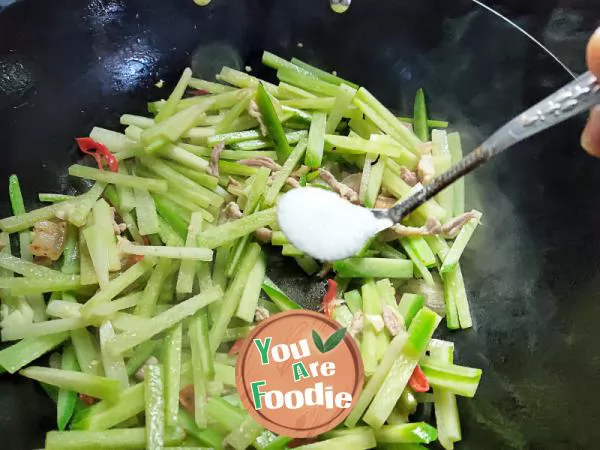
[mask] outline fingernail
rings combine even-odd
[[[589,134],[589,119],[581,135],[580,145],[585,151],[591,154],[592,153],[591,142]]]
[[[590,154],[594,156],[600,156],[600,107],[596,106],[591,110],[590,115],[581,136],[581,146]]]

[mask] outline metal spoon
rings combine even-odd
[[[389,218],[392,222],[397,223],[421,205],[458,179],[464,176],[513,145],[589,109],[600,102],[600,85],[593,73],[587,72],[582,75],[518,116],[499,129],[477,148],[448,170],[437,177],[431,183],[390,209],[378,209],[372,211],[377,218]]]
[[[446,172],[437,177],[433,181],[390,209],[369,209],[349,203],[333,193],[315,188],[302,188],[292,189],[281,198],[277,207],[277,215],[279,224],[290,243],[303,252],[319,260],[334,261],[352,256],[359,252],[375,234],[397,223],[421,205],[458,179],[464,176],[516,143],[563,121],[600,103],[600,83],[589,71],[503,126],[473,151]]]

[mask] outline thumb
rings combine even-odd
[[[581,138],[581,146],[590,154],[597,157],[600,157],[600,105],[594,107],[591,112],[589,119],[583,132]]]
[[[596,77],[600,78],[600,28],[598,28],[591,38],[588,44],[586,57],[588,66],[590,70]]]
[[[600,157],[600,106],[596,106],[592,110],[588,121],[581,137],[581,145],[591,155]],[[590,70],[593,73],[600,79],[600,27],[593,35],[590,40],[587,49],[587,63]]]

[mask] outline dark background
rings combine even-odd
[[[569,80],[569,76],[551,57],[506,24],[464,0],[355,0],[348,14],[338,18],[329,11],[325,0],[217,0],[206,10],[194,6],[191,0],[152,2],[141,0],[22,0],[0,12],[0,181],[16,171],[22,179],[26,199],[33,200],[38,192],[72,189],[64,168],[77,157],[72,137],[87,134],[93,125],[117,126],[120,112],[142,112],[146,101],[165,94],[152,86],[160,77],[170,84],[190,60],[201,75],[209,76],[222,64],[251,64],[259,76],[273,77],[269,71],[259,71],[260,50],[267,48],[286,57],[295,55],[363,84],[400,112],[409,113],[415,89],[423,86],[428,94],[432,117],[448,119],[462,134],[469,149],[506,120]],[[459,363],[485,369],[477,398],[460,400],[465,440],[460,449],[600,449],[600,406],[600,334],[597,329],[600,318],[600,212],[596,193],[600,191],[600,163],[584,154],[577,144],[584,118],[578,118],[528,141],[477,172],[468,181],[468,204],[484,211],[484,222],[465,254],[463,266],[474,316],[474,329],[453,334]],[[586,39],[600,22],[600,1],[530,1],[510,0],[491,4],[554,52],[575,74],[585,70],[583,57]],[[0,377],[0,448],[22,450],[41,447],[44,431],[54,428],[53,406],[37,385],[6,375]],[[274,264],[273,276],[297,301],[314,302],[322,293],[322,283],[302,277],[292,270],[294,264]],[[7,215],[6,183],[0,183],[0,215]],[[221,41],[237,51],[229,54],[210,45],[197,44]]]
[[[600,25],[600,3],[596,0],[545,0],[537,1],[502,0],[484,2],[512,20],[531,34],[562,60],[568,67],[577,72],[585,71],[584,61],[581,56],[590,32]]]
[[[514,22],[538,40],[551,51],[572,70],[576,72],[581,72],[585,70],[582,54],[591,31],[600,25],[600,2],[596,0],[487,0],[483,2]],[[3,6],[11,4],[15,0],[0,0],[0,11]],[[370,1],[368,0],[353,0],[354,4],[361,1]]]

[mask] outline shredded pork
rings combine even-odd
[[[470,220],[477,217],[477,214],[473,211],[469,211],[458,216],[450,220],[442,225],[441,230],[445,237],[451,239],[455,237],[466,223]]]
[[[224,211],[227,218],[230,219],[237,219],[242,218],[243,214],[238,204],[234,202],[229,202],[225,207]]]
[[[270,315],[269,311],[265,308],[258,306],[255,311],[255,321],[259,322],[269,318],[271,316]]]
[[[292,188],[297,188],[301,186],[299,181],[295,178],[291,177],[288,177],[286,180],[286,184],[287,184]]]
[[[111,206],[110,210],[112,215],[112,220],[113,230],[116,236],[123,234],[127,229],[127,225],[124,223],[117,223],[117,213],[115,208]]]
[[[263,243],[266,243],[271,242],[272,237],[273,233],[269,228],[264,227],[257,229],[254,234],[256,238],[257,239]]]
[[[453,218],[443,224],[440,223],[437,219],[430,217],[423,226],[419,227],[408,226],[401,224],[396,224],[381,234],[381,240],[386,241],[394,240],[400,237],[409,237],[424,236],[441,235],[448,239],[453,239],[467,222],[473,218],[477,217],[477,212],[470,211]]]
[[[238,197],[243,194],[242,184],[238,181],[230,176],[228,178],[228,182],[226,190],[231,194],[237,197]]]
[[[354,314],[348,330],[351,336],[355,337],[358,333],[362,332],[364,325],[364,317],[363,312],[359,310]]]
[[[33,239],[29,247],[31,254],[35,256],[46,257],[54,261],[58,260],[62,254],[66,242],[67,224],[64,220],[44,220],[34,224]]]
[[[401,166],[400,170],[400,174],[399,174],[403,181],[405,181],[410,187],[415,186],[418,182],[419,180],[416,173],[410,170],[404,166]]]
[[[397,239],[398,236],[404,237],[427,236],[438,234],[440,234],[442,230],[442,226],[438,220],[430,217],[423,226],[419,227],[415,227],[407,226],[401,224],[397,224],[391,227],[391,229],[395,234]]]
[[[332,173],[325,169],[319,168],[319,174],[320,178],[330,186],[336,192],[342,197],[353,203],[358,203],[358,193],[348,186],[338,181]]]
[[[272,159],[268,157],[262,156],[252,158],[239,160],[238,163],[248,166],[253,167],[266,167],[272,170],[272,171],[276,171],[281,170],[282,167]]]
[[[267,129],[264,123],[264,121],[261,113],[257,104],[253,99],[249,104],[248,109],[248,114],[252,117],[256,119],[259,125],[259,128],[262,135],[265,136],[267,135]]]
[[[116,235],[120,235],[126,231],[127,229],[127,225],[124,223],[117,224],[116,221],[113,220],[113,230],[115,234]]]
[[[386,328],[392,336],[395,336],[401,332],[405,330],[402,318],[398,312],[394,310],[391,306],[387,304],[383,306],[383,320]]]
[[[222,152],[225,148],[225,143],[222,142],[215,145],[212,150],[211,154],[211,158],[210,167],[212,175],[218,177],[219,173],[218,163]]]
[[[286,184],[292,188],[297,188],[301,187],[299,180],[291,176],[287,178],[286,177],[285,184]],[[270,186],[273,184],[276,178],[276,175],[271,175],[268,179],[267,181],[267,185]]]

